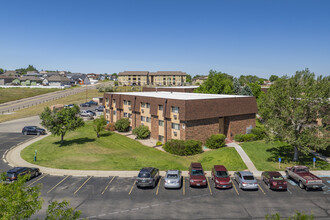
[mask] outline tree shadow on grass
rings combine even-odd
[[[292,146],[285,144],[283,144],[283,145],[271,148],[266,150],[266,151],[271,153],[271,155],[267,160],[267,161],[272,162],[278,162],[278,158],[281,158],[282,162],[285,163],[293,163],[294,150]],[[305,155],[304,153],[300,152],[299,153],[299,160],[297,164],[306,166],[311,167],[313,166],[313,157],[316,157],[311,154],[309,154]],[[318,168],[322,168],[322,169],[327,166],[327,162],[317,159],[317,162],[316,167]]]
[[[70,146],[74,144],[83,144],[91,142],[93,142],[96,140],[92,138],[88,138],[84,137],[85,138],[78,138],[70,140],[65,140],[64,138],[62,146],[60,141],[54,142],[56,144],[60,145],[60,147]]]
[[[112,132],[108,132],[104,133],[100,133],[99,136],[102,137],[107,137],[112,135],[114,133]]]

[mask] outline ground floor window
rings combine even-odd
[[[164,142],[164,136],[160,135],[159,134],[158,140],[162,142]]]

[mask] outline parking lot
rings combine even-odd
[[[47,204],[53,200],[61,200],[65,199],[70,201],[72,206],[82,211],[82,218],[99,219],[165,219],[169,218],[190,219],[229,219],[245,219],[258,218],[263,219],[266,214],[279,212],[283,216],[288,216],[293,214],[295,210],[305,211],[307,213],[313,212],[317,219],[329,219],[330,215],[330,177],[322,177],[325,184],[322,190],[310,191],[301,190],[294,182],[289,181],[287,191],[273,191],[267,188],[265,184],[258,179],[259,187],[258,191],[244,191],[238,188],[237,184],[234,180],[234,187],[230,189],[220,190],[214,188],[214,182],[208,177],[208,186],[204,188],[190,188],[187,176],[183,180],[183,187],[180,189],[165,189],[163,179],[160,180],[155,188],[140,189],[136,187],[134,178],[110,177],[105,178],[97,177],[53,176],[45,174],[33,179],[27,183],[30,187],[39,184],[42,186],[42,196]],[[37,214],[42,215],[42,212]]]

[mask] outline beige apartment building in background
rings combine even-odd
[[[178,71],[159,71],[155,72],[143,71],[123,71],[125,72],[120,72],[118,75],[118,79],[119,85],[124,85],[129,86],[133,85],[140,86],[148,86],[146,85],[155,86],[181,86],[185,84],[186,82],[186,75],[188,75],[184,72]]]

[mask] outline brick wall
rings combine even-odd
[[[199,140],[203,142],[205,142],[207,138],[211,136],[213,134],[217,134],[219,131],[219,118],[210,118],[212,119],[207,119],[197,120],[187,121],[184,132],[185,140],[191,140],[189,139]],[[179,129],[182,129],[182,125],[181,128]]]
[[[225,120],[225,127],[227,127],[226,131],[225,135],[226,133],[227,138],[232,139],[234,139],[234,136],[237,134],[245,134],[246,132],[246,128],[249,128],[247,127],[251,126],[254,128],[256,124],[255,123],[255,114],[249,114],[245,115],[242,115],[226,117]]]

